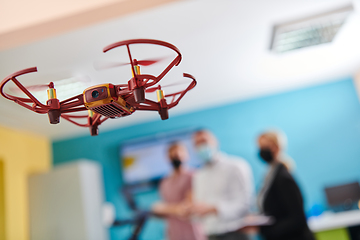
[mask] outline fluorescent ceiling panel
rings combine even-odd
[[[353,11],[353,6],[350,5],[345,7],[334,10],[330,12],[324,13],[306,18],[281,24],[275,25],[273,31],[273,36],[271,46],[271,50],[278,53],[281,53],[293,50],[317,45],[332,42],[339,30],[343,25],[348,17]]]

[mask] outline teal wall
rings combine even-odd
[[[289,143],[287,152],[296,162],[295,176],[303,192],[307,211],[314,204],[326,205],[323,187],[329,185],[343,183],[360,179],[360,105],[351,78],[317,86],[236,103],[173,117],[165,121],[160,120],[106,132],[100,131],[100,135],[96,137],[85,136],[61,141],[53,142],[54,165],[82,158],[86,158],[98,161],[103,165],[106,196],[107,201],[113,202],[117,209],[117,217],[124,217],[129,216],[124,200],[119,194],[119,189],[122,184],[121,169],[118,153],[119,144],[126,140],[167,131],[196,127],[205,127],[211,129],[217,136],[221,144],[221,149],[227,153],[241,156],[248,160],[253,170],[257,189],[260,185],[266,166],[257,158],[256,137],[259,132],[270,127],[280,128],[287,134]],[[164,224],[159,220],[153,219],[148,224],[144,232],[147,240],[158,240],[163,238]],[[148,192],[137,197],[142,207],[148,207],[159,198],[156,192]],[[111,239],[124,239],[129,232],[129,228],[111,229]],[[122,121],[118,119],[109,121]]]

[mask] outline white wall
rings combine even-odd
[[[29,179],[29,188],[30,230],[30,239],[35,240],[102,240],[108,239],[108,234],[102,222],[102,205],[104,202],[104,197],[102,171],[99,164],[89,161],[82,160],[67,164],[60,165],[54,168],[50,173],[33,175]]]

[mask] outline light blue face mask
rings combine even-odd
[[[198,156],[201,160],[203,163],[207,163],[212,161],[216,152],[216,150],[210,146],[206,144],[204,144],[197,147],[196,151]]]

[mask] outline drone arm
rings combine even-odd
[[[69,109],[61,110],[61,113],[69,113],[73,112],[84,111],[89,110],[85,107],[77,107],[79,108],[75,108]]]
[[[61,109],[63,113],[64,111],[62,110],[67,110],[73,108],[73,107],[77,107],[84,104],[83,94],[79,94],[79,95],[72,97],[61,102],[60,103]]]
[[[142,86],[146,88],[154,85],[160,81],[162,79],[158,79],[157,77],[151,75],[145,74],[141,74],[137,75],[138,80],[144,81],[143,85]],[[150,82],[148,81],[153,80]]]
[[[98,114],[95,114],[92,121],[91,120],[91,125],[89,120],[86,124],[82,124],[77,122],[71,119],[74,118],[78,118],[76,119],[83,118],[87,118],[88,120],[89,116],[87,115],[74,115],[62,114],[61,117],[62,117],[68,121],[78,126],[83,127],[88,127],[96,124],[99,125],[103,122],[109,118],[105,117],[104,119],[101,119],[102,115]]]
[[[106,117],[102,118],[104,119],[100,119],[100,125],[102,123],[108,119],[110,118]]]
[[[99,121],[102,115],[98,114],[95,114],[93,118],[93,123],[96,123]],[[93,125],[95,124],[91,124]]]
[[[137,105],[136,108],[138,110],[157,111],[159,110],[159,103],[153,101],[148,99],[146,99],[144,103]],[[145,104],[147,105],[144,105]]]
[[[30,110],[38,113],[43,114],[47,113],[47,109],[36,108],[36,105],[34,106],[35,105],[31,106],[29,105],[24,103],[24,102],[17,99],[14,99],[16,100],[12,100],[16,103]]]
[[[72,115],[63,114],[62,116],[66,116],[70,118],[86,118],[89,116],[87,115],[74,115],[70,116]]]
[[[116,91],[116,93],[119,97],[120,95],[122,96],[126,95],[132,92],[131,91],[131,90],[126,87],[127,88],[122,88],[118,86],[120,85],[116,85],[115,87]]]
[[[83,127],[87,127],[90,125],[86,124],[82,124],[75,121],[70,118],[85,118],[89,117],[85,115],[86,116],[72,116],[64,114],[62,114],[61,117],[70,122],[78,126]]]

